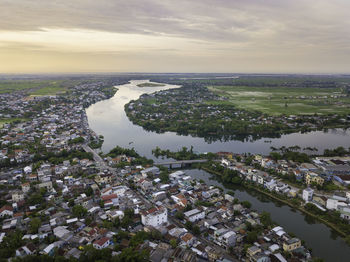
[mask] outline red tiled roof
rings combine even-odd
[[[100,239],[95,241],[94,244],[101,246],[103,246],[106,242],[110,240],[109,238],[105,237],[104,237]]]
[[[105,201],[117,198],[118,197],[117,194],[109,194],[111,195],[106,195],[101,197],[103,201]]]
[[[7,205],[3,206],[0,210],[0,214],[1,213],[6,210],[9,211],[13,211],[13,208],[11,206]]]

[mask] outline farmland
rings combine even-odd
[[[58,93],[65,92],[66,88],[64,82],[59,80],[58,81],[44,80],[21,80],[13,81],[1,80],[0,83],[0,94],[5,93],[11,93],[17,91],[21,91],[26,92],[30,95],[54,95]]]
[[[284,114],[288,115],[311,114],[327,114],[331,113],[346,114],[350,113],[350,97],[340,88],[326,88],[306,87],[302,88],[298,87],[263,87],[241,86],[209,86],[208,89],[218,95],[224,98],[224,101],[208,101],[207,104],[219,105],[217,104],[233,105],[241,109],[258,111],[272,115],[279,115]]]

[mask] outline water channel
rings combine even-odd
[[[145,131],[142,127],[134,125],[127,117],[124,111],[124,105],[132,100],[136,100],[140,95],[178,87],[173,85],[166,85],[162,87],[138,87],[137,85],[147,81],[141,80],[136,80],[118,87],[117,93],[111,98],[92,105],[86,110],[90,128],[98,134],[104,136],[103,152],[107,152],[117,145],[129,148],[133,147],[142,155],[156,160],[150,151],[158,146],[162,149],[179,150],[184,146],[189,147],[193,145],[195,150],[201,152],[211,152],[226,151],[238,153],[248,152],[252,153],[269,154],[271,146],[276,147],[298,145],[302,148],[307,147],[317,147],[321,153],[325,148],[334,148],[338,146],[343,146],[347,148],[350,146],[349,132],[339,129],[326,132],[318,131],[303,134],[299,133],[283,135],[279,138],[269,139],[272,143],[266,143],[264,139],[247,142],[235,141],[206,143],[203,138],[187,136],[181,136],[171,132],[161,134]],[[324,225],[290,208],[254,192],[247,191],[242,188],[235,188],[236,196],[241,200],[247,200],[252,203],[254,209],[271,213],[272,219],[284,227],[287,232],[292,232],[302,239],[306,241],[307,245],[312,248],[314,256],[318,256],[328,261],[350,261],[350,249],[341,238]],[[210,184],[217,185],[224,187],[220,182],[210,179],[210,174],[202,170],[187,170],[187,173]]]

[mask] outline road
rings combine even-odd
[[[83,149],[87,152],[93,153],[93,157],[96,162],[104,169],[106,169],[110,171],[115,175],[117,170],[113,168],[108,166],[98,153],[92,149],[87,145],[83,145]],[[200,236],[197,236],[197,239],[201,242],[214,248],[214,249],[219,251],[219,252],[224,254],[224,257],[229,259],[232,261],[240,261],[228,254],[226,250],[212,242]],[[147,199],[139,192],[134,190],[134,192],[148,207],[154,206],[153,202]],[[168,220],[169,222],[174,224],[179,227],[183,227],[185,226],[176,219],[172,217],[168,216]],[[121,182],[119,177],[118,179],[120,183]]]

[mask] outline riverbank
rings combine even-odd
[[[234,152],[240,154],[246,153],[268,155],[271,151],[271,147],[279,148],[283,146],[288,147],[296,145],[296,141],[303,147],[317,148],[321,153],[324,149],[342,146],[348,148],[350,144],[349,136],[350,132],[338,129],[325,132],[317,131],[305,134],[297,133],[283,136],[277,139],[272,139],[270,143],[265,143],[263,139],[255,141],[219,141],[210,143],[201,138],[189,136],[181,136],[171,132],[162,133],[148,132],[141,127],[133,124],[126,116],[123,106],[133,100],[137,100],[139,96],[146,93],[150,94],[156,91],[170,89],[177,87],[169,85],[157,88],[151,87],[140,88],[135,85],[145,81],[130,81],[130,83],[120,86],[118,91],[113,98],[99,102],[87,108],[87,112],[90,128],[96,133],[105,137],[102,150],[106,154],[117,145],[129,149],[133,148],[141,155],[159,162],[166,162],[166,159],[157,159],[151,152],[156,147],[169,149],[174,152],[180,151],[184,146],[189,149],[191,145],[195,146],[195,152],[201,153],[208,152]],[[338,254],[340,261],[347,261],[346,257],[350,257],[350,249],[339,235],[323,223],[315,223],[315,219],[284,204],[256,191],[250,190],[240,187],[232,186],[238,199],[249,201],[255,210],[262,212],[266,211],[270,213],[273,220],[278,222],[288,232],[292,232],[304,239],[315,255],[323,258],[327,261],[334,261],[333,254]],[[210,174],[203,170],[194,169],[186,171],[189,175],[204,180],[211,185],[223,187],[223,183],[214,180],[210,181]]]
[[[255,186],[251,186],[244,183],[240,184],[246,188],[252,190],[253,190],[273,199],[289,206],[319,221],[326,225],[343,237],[344,237],[344,241],[346,236],[347,238],[347,234],[337,227],[337,226],[330,222],[322,218],[321,218],[314,214],[304,209],[303,207],[295,205],[289,201],[281,198],[277,196],[260,189],[259,188]],[[201,166],[200,168],[208,172],[217,176],[221,177],[221,173],[218,172],[214,170]]]

